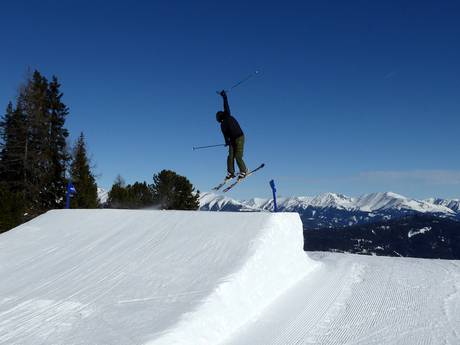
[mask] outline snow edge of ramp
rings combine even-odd
[[[221,280],[212,293],[194,310],[184,315],[177,323],[155,339],[146,342],[147,345],[212,344],[217,344],[226,340],[247,323],[254,319],[269,305],[278,297],[309,273],[321,264],[309,258],[303,250],[303,227],[299,215],[295,213],[269,214],[258,237],[251,244],[251,252],[247,261],[237,271]]]

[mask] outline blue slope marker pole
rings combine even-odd
[[[278,212],[276,196],[276,189],[274,180],[271,180],[270,182],[270,186],[272,190],[273,194],[274,206],[274,212]]]
[[[69,209],[70,207],[70,197],[77,192],[71,181],[69,181],[67,185],[66,200],[66,209]]]

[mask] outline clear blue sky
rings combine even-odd
[[[5,108],[9,100],[13,100],[28,68],[37,69],[47,76],[57,75],[63,85],[64,99],[71,111],[67,124],[74,141],[81,130],[85,133],[100,187],[109,188],[118,173],[129,182],[151,180],[152,173],[169,168],[188,177],[199,190],[207,191],[225,176],[226,150],[221,148],[192,152],[192,146],[222,143],[222,136],[214,114],[222,105],[215,91],[229,86],[259,68],[261,74],[229,95],[231,109],[246,133],[246,159],[250,168],[264,161],[268,166],[235,190],[231,197],[244,198],[270,196],[268,181],[275,178],[280,195],[310,195],[330,191],[351,195],[388,190],[419,198],[431,196],[460,197],[460,166],[459,145],[460,121],[460,1],[207,1],[11,1],[0,5],[0,106]]]

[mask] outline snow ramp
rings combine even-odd
[[[0,236],[0,344],[86,344],[147,344],[151,345],[198,344],[218,344],[224,342],[239,329],[256,318],[265,308],[319,265],[303,252],[302,224],[298,215],[293,213],[235,213],[213,212],[108,210],[61,210],[49,212]]]

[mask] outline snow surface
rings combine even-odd
[[[308,258],[303,249],[302,225],[299,216],[293,214],[109,210],[63,210],[52,211],[0,236],[0,275],[3,279],[0,289],[0,344],[198,344],[219,344],[246,323],[255,318],[280,295],[321,264]]]
[[[375,257],[344,254],[302,252],[302,226],[298,214],[108,210],[63,210],[50,212],[0,236],[0,344],[113,345],[149,344],[232,345],[346,344],[391,345],[460,344],[460,261]]]
[[[322,267],[308,275],[274,303],[254,322],[239,330],[225,345],[245,345],[249,344],[272,345],[300,344],[333,345],[353,344],[360,345],[400,345],[460,344],[460,261],[434,260],[403,258],[377,257],[347,254],[321,253],[308,254],[322,263]]]

